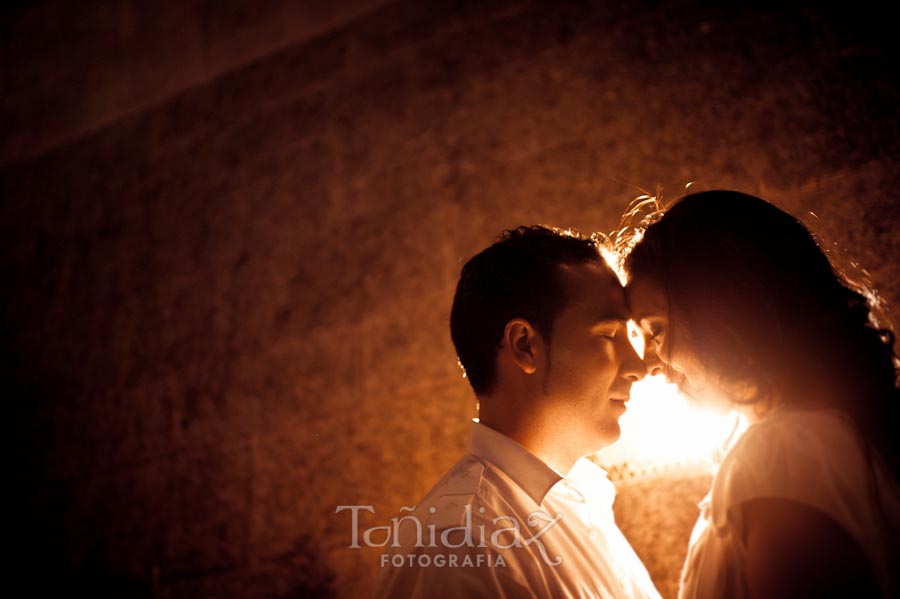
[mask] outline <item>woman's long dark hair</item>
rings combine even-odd
[[[836,271],[807,228],[799,220],[761,199],[734,191],[709,191],[685,196],[643,231],[643,237],[624,261],[630,278],[648,280],[668,295],[670,320],[679,319],[686,329],[691,347],[702,362],[726,382],[756,390],[748,403],[770,400],[775,392],[785,404],[809,400],[809,390],[827,383],[834,392],[820,399],[845,413],[853,422],[870,464],[876,455],[896,481],[900,481],[900,435],[897,431],[900,390],[897,385],[897,363],[892,332],[873,323],[870,300]]]

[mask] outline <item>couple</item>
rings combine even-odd
[[[898,401],[893,335],[873,325],[869,302],[837,273],[801,222],[761,199],[735,192],[713,191],[686,196],[645,229],[623,263],[630,281],[624,290],[592,241],[537,226],[510,231],[464,266],[453,303],[450,334],[480,405],[480,420],[471,427],[469,451],[399,524],[398,560],[383,565],[379,597],[660,597],[644,566],[614,522],[612,507],[615,491],[605,472],[584,457],[616,441],[631,385],[647,374],[664,374],[696,401],[745,413],[752,426],[726,451],[693,532],[681,579],[681,597],[890,597],[899,594],[898,531],[900,524]],[[633,350],[626,327],[629,318],[637,322],[647,339],[643,361]]]

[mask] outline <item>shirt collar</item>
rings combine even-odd
[[[548,492],[562,478],[564,477],[514,440],[480,423],[473,422],[470,429],[469,444],[469,452],[493,464],[514,481],[539,506]]]
[[[573,467],[567,474],[565,478],[568,485],[576,490],[587,500],[596,505],[607,505],[611,508],[615,499],[616,493],[614,484],[609,480],[607,471],[586,457],[578,459]]]

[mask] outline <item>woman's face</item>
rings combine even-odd
[[[677,385],[683,394],[700,405],[726,412],[731,406],[731,402],[718,383],[718,379],[697,357],[689,341],[689,337],[685,328],[678,318],[672,318],[669,303],[661,288],[649,280],[637,278],[628,283],[626,290],[631,315],[642,331],[645,339],[644,359],[649,375],[663,374],[671,382]]]

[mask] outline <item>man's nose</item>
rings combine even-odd
[[[626,339],[621,349],[623,356],[620,372],[623,377],[632,382],[636,382],[642,379],[648,373],[647,368],[644,362],[636,352],[630,340]]]

